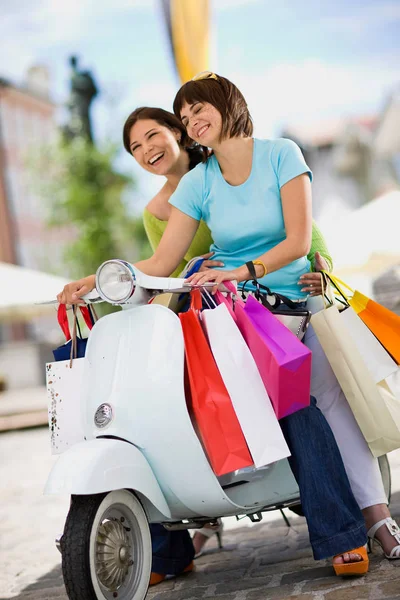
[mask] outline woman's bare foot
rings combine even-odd
[[[360,554],[352,552],[347,552],[340,555],[335,556],[333,559],[333,564],[346,564],[350,563],[359,562],[363,560],[362,556]]]
[[[199,554],[202,550],[204,546],[209,538],[201,533],[200,532],[196,532],[192,539],[195,552],[195,555]],[[204,528],[205,528],[209,526],[204,526]]]
[[[218,520],[218,524],[213,525],[209,524],[205,525],[202,529],[196,532],[192,540],[195,552],[195,556],[201,553],[206,543],[213,535],[221,532],[223,526],[221,520]],[[204,534],[202,533],[204,530]]]
[[[346,552],[337,555],[333,557],[333,567],[337,576],[361,576],[367,574],[369,567],[369,560],[366,549],[362,546]]]

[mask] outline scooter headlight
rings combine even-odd
[[[131,265],[125,261],[117,259],[113,259],[105,262],[98,268],[96,275],[96,287],[99,294],[105,301],[116,304],[121,304],[127,301],[131,296],[135,288],[135,276]]]

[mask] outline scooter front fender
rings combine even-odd
[[[171,513],[167,503],[153,472],[148,462],[139,449],[133,445],[122,440],[105,438],[98,438],[93,440],[78,443],[60,455],[49,476],[44,490],[44,494],[63,494],[86,495],[107,492],[120,489],[131,489],[137,492],[149,517],[154,516],[154,508],[167,519],[171,518]]]

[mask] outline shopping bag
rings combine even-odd
[[[254,280],[251,282],[255,289],[247,293],[246,288],[247,280],[242,287],[242,298],[244,299],[250,294],[254,296],[258,302],[259,302],[274,314],[274,316],[292,332],[299,340],[303,339],[307,330],[311,316],[310,310],[299,310],[295,302],[283,295],[272,291],[266,286],[259,283],[254,272]],[[250,273],[252,272],[251,263],[245,263],[249,268]]]
[[[87,339],[82,337],[81,333],[75,305],[73,307],[73,327],[78,329],[75,336],[71,335],[68,320],[66,306],[65,304],[60,304],[58,308],[57,315],[58,322],[66,338],[66,343],[54,350],[53,353],[55,361],[59,361],[66,360],[71,357],[72,349],[72,342],[77,347],[73,349],[74,358],[80,358],[84,357],[86,351]],[[91,330],[95,320],[93,308],[85,306],[80,306],[79,308],[82,315],[89,330]],[[74,336],[74,342],[71,340]]]
[[[393,358],[399,366],[400,364],[400,316],[391,311],[358,291],[353,289],[338,278],[332,274],[328,274],[330,279],[341,294],[346,297],[350,305],[365,324],[372,332]]]
[[[74,322],[71,336],[70,332],[65,305],[61,304],[58,310],[58,320],[68,342],[54,351],[55,362],[46,363],[46,379],[48,403],[48,417],[50,433],[52,454],[60,454],[76,443],[83,441],[84,437],[83,425],[81,417],[81,391],[82,387],[86,345],[87,340],[77,336],[78,323],[75,306],[73,311]],[[85,307],[79,307],[87,325],[91,330],[94,319],[93,314]]]
[[[84,441],[83,423],[81,416],[81,395],[85,358],[75,358],[71,363],[70,359],[46,364],[46,380],[48,404],[48,416],[52,454],[60,454],[76,443]]]
[[[325,309],[312,315],[311,323],[329,361],[337,379],[348,401],[353,413],[373,455],[378,457],[400,447],[400,404],[385,381],[376,383],[355,340],[355,329],[347,326],[350,321],[354,324],[354,318],[346,316],[349,308],[340,313],[331,296],[329,304],[325,304]]]
[[[184,338],[186,362],[190,387],[191,405],[189,409],[194,416],[199,433],[211,465],[216,475],[221,475],[253,464],[252,459],[228,392],[222,379],[203,330],[199,320],[199,314],[202,304],[200,290],[194,290],[191,295],[192,299],[190,311],[179,314]]]
[[[347,330],[352,339],[355,343],[375,383],[378,383],[391,375],[398,370],[398,366],[378,340],[366,325],[357,315],[353,308],[350,306],[340,311],[340,318],[345,324]]]
[[[237,319],[237,324],[252,354],[274,408],[276,416],[279,419],[310,405],[311,355],[310,350],[304,346],[301,341],[266,308],[256,300],[253,296],[249,296],[244,307],[239,303],[235,303],[235,312]]]
[[[268,395],[252,355],[225,304],[221,304],[217,308],[204,310],[202,316],[213,355],[222,378],[230,397],[251,454],[255,467],[261,467],[289,456],[290,453]]]

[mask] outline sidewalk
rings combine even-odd
[[[388,562],[377,547],[371,558],[370,574],[362,578],[344,579],[335,577],[329,561],[315,562],[312,557],[305,521],[289,511],[284,510],[292,525],[289,529],[278,512],[266,513],[262,523],[251,525],[247,518],[238,522],[233,518],[224,519],[223,551],[217,551],[215,539],[210,540],[207,553],[196,560],[196,571],[183,577],[167,581],[149,590],[147,600],[196,600],[201,598],[224,600],[400,600],[400,561]],[[63,583],[60,564],[61,557],[54,545],[54,537],[62,531],[69,504],[69,497],[43,496],[42,491],[49,472],[57,457],[51,456],[48,430],[44,427],[0,434],[0,455],[7,458],[0,462],[0,479],[2,483],[2,500],[0,510],[0,600],[68,600]],[[400,450],[390,455],[393,480],[392,512],[400,521]]]
[[[29,427],[34,427],[47,424],[48,415],[47,410],[47,403],[46,388],[44,386],[32,388],[8,390],[0,393],[0,432]]]

